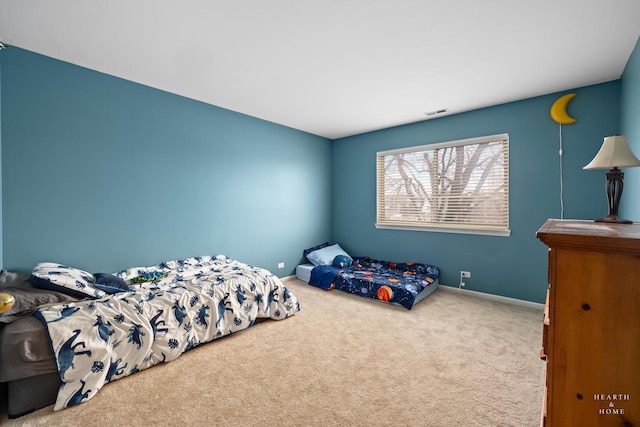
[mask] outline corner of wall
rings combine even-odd
[[[636,155],[640,157],[640,124],[637,119],[640,114],[640,39],[639,37],[625,68],[621,80],[621,106],[620,125],[621,133],[627,136],[632,150]],[[635,221],[640,221],[640,180],[640,168],[625,169],[625,187],[629,189],[624,194],[620,207],[620,213],[622,217]]]

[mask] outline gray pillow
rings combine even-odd
[[[0,323],[10,323],[18,319],[32,314],[40,305],[70,301],[78,301],[80,298],[73,297],[61,292],[33,287],[29,281],[29,276],[21,273],[13,273],[2,270],[0,273],[0,292],[4,292],[13,295],[15,302],[12,308],[4,313],[0,313]]]

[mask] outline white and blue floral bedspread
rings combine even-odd
[[[285,319],[300,310],[298,301],[276,276],[267,271],[218,255],[166,262],[155,266],[129,269],[116,274],[130,283],[136,277],[152,272],[161,278],[154,281],[132,286],[133,291],[114,294],[101,298],[43,308],[36,313],[46,326],[62,383],[58,395],[54,410],[78,404],[91,398],[107,383],[160,363],[174,360],[184,352],[198,345],[250,327],[258,318]]]

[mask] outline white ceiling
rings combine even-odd
[[[343,0],[28,0],[0,0],[0,42],[200,101],[333,139],[427,119],[424,112],[446,108],[452,114],[620,78],[640,34],[640,0],[631,0]]]

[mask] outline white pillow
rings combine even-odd
[[[344,255],[351,258],[338,244],[333,244],[335,245],[325,247],[311,252],[307,255],[307,259],[316,266],[321,265],[332,265],[334,258],[338,255]]]
[[[30,280],[35,287],[53,290],[65,293],[79,298],[89,296],[96,298],[100,298],[106,295],[105,292],[94,287],[95,279],[92,274],[82,270],[55,263],[47,262],[36,264],[32,272]]]

